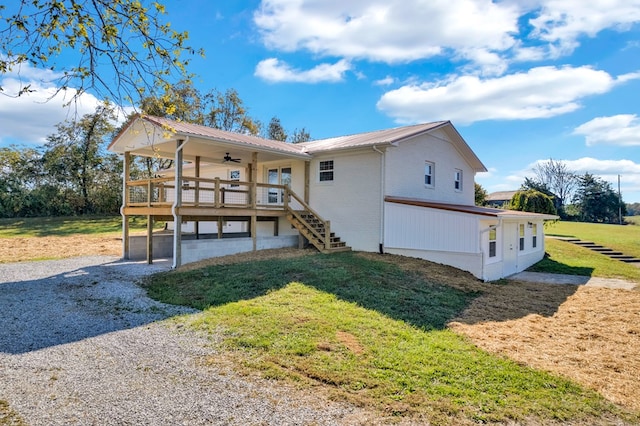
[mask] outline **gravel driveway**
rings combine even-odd
[[[202,359],[216,350],[217,338],[181,328],[167,318],[180,314],[198,314],[186,309],[162,304],[149,299],[133,281],[146,274],[167,269],[168,263],[159,262],[152,266],[141,263],[124,262],[112,257],[97,256],[51,261],[0,264],[0,397],[30,425],[248,425],[367,424],[378,423],[372,414],[348,405],[329,401],[325,398],[285,386],[279,382],[241,377],[223,366],[204,365]]]

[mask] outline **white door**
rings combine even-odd
[[[518,232],[516,223],[503,223],[503,275],[508,276],[518,272],[517,268],[518,254]]]
[[[271,168],[267,170],[267,181],[269,184],[282,185],[291,185],[291,167],[282,167],[278,168]],[[268,190],[268,204],[283,204],[284,191],[278,188],[271,188],[271,186]]]

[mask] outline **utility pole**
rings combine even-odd
[[[622,225],[622,203],[620,185],[620,174],[618,174],[618,190],[619,208],[619,224]]]

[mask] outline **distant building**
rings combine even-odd
[[[487,196],[486,200],[487,206],[492,207],[500,208],[507,202],[509,202],[517,191],[513,190],[514,191],[500,191],[491,193]]]

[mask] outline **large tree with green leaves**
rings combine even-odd
[[[527,212],[547,214],[555,215],[556,211],[552,199],[542,192],[534,190],[520,190],[514,194],[507,207],[510,210],[526,211]]]
[[[116,212],[120,202],[120,164],[116,155],[107,153],[105,147],[114,132],[115,113],[112,105],[106,103],[97,107],[94,113],[85,115],[76,121],[68,121],[57,125],[57,132],[48,136],[42,160],[50,185],[60,188],[72,208],[74,214]]]
[[[597,176],[587,173],[578,177],[578,186],[573,201],[580,221],[589,222],[615,223],[619,221],[619,213],[621,208],[623,216],[626,213],[626,207],[612,187],[610,183]]]
[[[154,93],[156,88],[167,89],[174,80],[187,76],[188,57],[197,52],[187,44],[188,34],[172,29],[169,22],[165,21],[166,9],[159,1],[143,0],[17,0],[11,2],[0,0],[0,74],[11,72],[19,74],[23,65],[52,70],[58,78],[59,91],[69,87],[77,89],[79,94],[90,89],[100,98],[109,98],[121,105],[146,94]],[[10,95],[19,96],[33,90],[26,84],[21,86],[18,92]],[[63,52],[74,56],[70,63],[63,63],[61,57]]]

